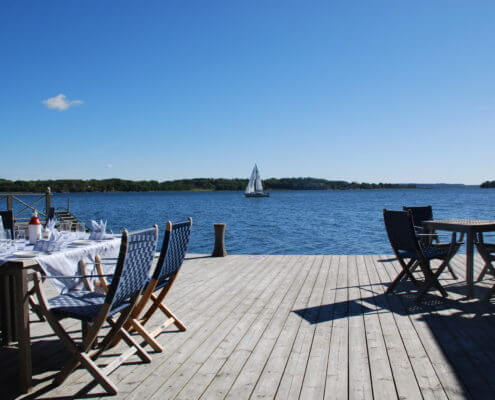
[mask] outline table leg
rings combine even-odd
[[[12,294],[11,287],[11,277],[8,275],[0,275],[0,299],[2,336],[2,345],[9,345],[13,341],[12,310],[11,298]]]
[[[20,269],[15,272],[15,283],[16,316],[17,334],[19,353],[19,373],[18,377],[20,390],[24,393],[29,392],[32,388],[32,373],[31,350],[29,316],[29,304],[27,274],[25,269]]]
[[[467,297],[472,298],[474,294],[473,292],[474,288],[473,279],[474,257],[474,233],[468,232],[466,236],[466,279],[468,287],[467,290]]]

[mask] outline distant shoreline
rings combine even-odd
[[[165,192],[188,191],[244,191],[249,180],[236,178],[229,179],[221,178],[199,178],[168,181],[159,182],[155,180],[139,181],[116,179],[92,180],[70,179],[26,181],[0,179],[0,193],[44,193],[49,186],[52,193],[117,192]],[[317,178],[307,177],[303,178],[272,178],[262,181],[266,191],[281,190],[355,190],[360,189],[364,190],[385,189],[411,189],[416,188],[415,184],[365,183],[341,181],[333,181]]]

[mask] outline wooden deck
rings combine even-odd
[[[158,338],[165,348],[164,353],[152,353],[153,363],[141,364],[136,357],[115,371],[110,377],[120,390],[116,398],[129,400],[196,399],[447,399],[495,399],[495,332],[494,305],[463,299],[466,288],[463,280],[453,280],[448,272],[442,274],[450,296],[445,300],[432,294],[420,305],[408,294],[385,296],[384,291],[398,272],[398,265],[391,256],[332,255],[298,256],[248,256],[235,255],[224,258],[189,256],[167,304],[188,324],[188,331],[165,333]],[[107,398],[101,387],[93,385],[90,375],[84,370],[76,370],[62,387],[50,387],[51,378],[60,367],[67,355],[49,327],[32,316],[33,362],[36,386],[29,398]],[[0,349],[1,387],[2,399],[15,398],[15,349]],[[460,277],[464,277],[464,255],[457,255],[453,264]],[[493,280],[477,285],[476,296],[481,297]],[[72,324],[71,331],[79,334],[79,326]],[[482,262],[477,258],[477,271]]]

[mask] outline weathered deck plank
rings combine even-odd
[[[224,258],[192,257],[186,263],[167,303],[186,323],[188,330],[184,332],[171,331],[158,337],[165,349],[163,353],[152,353],[152,364],[128,362],[110,375],[121,391],[115,398],[124,400],[193,399],[409,399],[446,400],[495,398],[495,387],[491,373],[495,366],[495,306],[465,298],[464,255],[457,255],[452,264],[460,279],[454,280],[447,271],[440,277],[450,296],[443,300],[434,292],[418,305],[408,283],[402,283],[397,294],[387,296],[383,293],[400,268],[391,256],[332,255],[304,256],[249,256],[235,255]],[[85,370],[77,370],[61,387],[49,387],[50,377],[59,369],[67,354],[47,325],[33,317],[32,329],[35,388],[29,398],[108,398]],[[2,398],[15,398],[15,348],[0,350]],[[477,284],[476,293],[480,298],[495,282],[492,276]],[[80,325],[69,321],[66,326],[79,335]],[[483,267],[477,256],[475,277]]]

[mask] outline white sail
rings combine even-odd
[[[257,168],[256,164],[253,169],[247,186],[246,185],[245,193],[253,193],[255,190],[255,186],[256,178],[258,175]]]
[[[258,192],[262,192],[263,190],[263,188],[260,175],[256,165],[255,166],[256,172],[255,187],[255,191]]]
[[[268,193],[263,192],[263,188],[259,171],[256,164],[255,164],[252,171],[248,184],[245,190],[245,197],[269,197]]]

